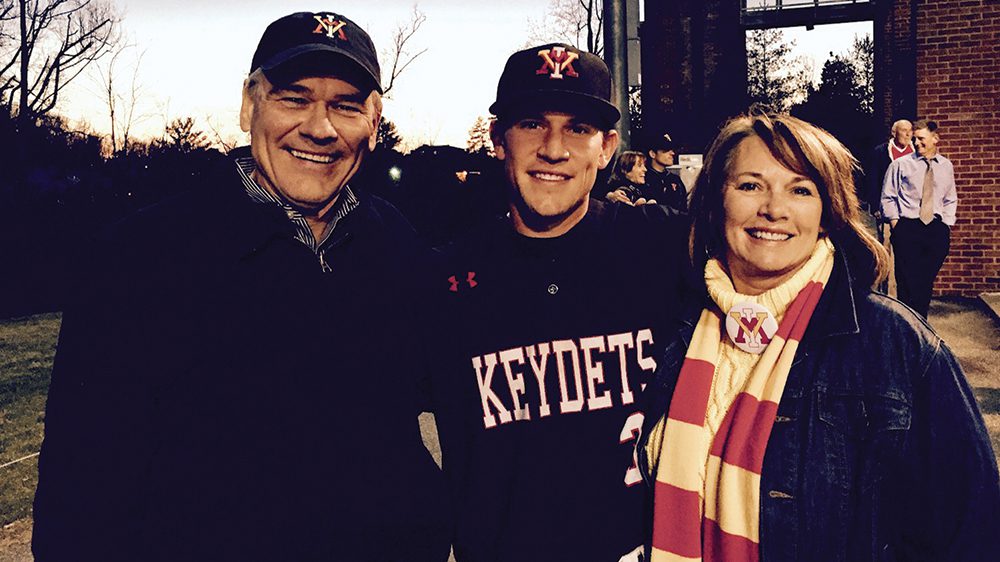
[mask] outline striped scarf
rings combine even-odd
[[[652,562],[679,561],[758,561],[759,553],[760,478],[765,450],[782,393],[799,343],[833,267],[833,245],[823,237],[805,265],[783,285],[757,297],[736,294],[728,277],[716,261],[706,268],[706,280],[713,298],[719,303],[720,283],[728,290],[732,304],[741,301],[763,302],[760,297],[787,290],[787,297],[770,310],[780,319],[777,331],[762,354],[756,355],[739,350],[722,334],[724,314],[731,306],[705,308],[701,315],[685,357],[667,415],[652,429],[647,447],[655,476]],[[711,424],[711,398],[732,385],[738,385],[721,406],[725,414],[713,435]],[[727,357],[731,359],[724,369],[718,361]],[[712,267],[721,275],[709,276]]]

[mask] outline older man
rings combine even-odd
[[[950,229],[956,223],[957,191],[952,162],[938,152],[939,137],[935,121],[921,120],[913,124],[915,153],[897,159],[889,167],[885,175],[881,204],[884,219],[890,222],[892,243],[894,251],[898,298],[923,316],[927,316],[935,278],[948,254],[950,243]]]
[[[865,180],[864,185],[866,191],[858,193],[860,202],[864,210],[873,215],[880,212],[880,201],[885,173],[891,163],[900,158],[911,154],[915,151],[912,143],[913,129],[911,121],[900,119],[893,123],[890,130],[890,138],[874,148],[865,163]]]
[[[415,254],[410,228],[388,204],[368,196],[350,181],[375,142],[381,107],[378,62],[369,36],[349,19],[333,12],[291,14],[272,23],[262,36],[244,86],[241,124],[251,135],[251,148],[194,181],[188,194],[148,210],[112,228],[87,260],[86,282],[65,314],[49,395],[34,514],[33,549],[37,560],[443,560],[449,554],[437,470],[420,440],[411,361],[409,298],[397,282]]]
[[[658,205],[635,207],[588,198],[600,170],[607,165],[618,145],[618,110],[610,102],[610,75],[600,58],[565,44],[548,44],[512,54],[498,84],[492,140],[505,171],[509,214],[460,239],[447,253],[447,263],[436,282],[438,294],[434,313],[444,321],[429,333],[442,342],[434,349],[431,385],[447,475],[456,512],[455,554],[458,560],[638,560],[645,536],[641,476],[635,463],[634,443],[643,420],[639,398],[657,363],[685,255],[685,228]]]

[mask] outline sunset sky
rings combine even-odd
[[[122,92],[132,75],[135,59],[143,53],[137,77],[144,91],[139,112],[146,117],[133,130],[140,136],[159,136],[166,122],[179,117],[194,117],[202,129],[216,128],[226,140],[244,140],[238,126],[240,91],[259,37],[268,23],[291,12],[327,9],[347,16],[369,31],[378,50],[388,49],[395,28],[411,19],[413,0],[340,0],[333,2],[299,1],[231,0],[196,2],[189,0],[117,0],[123,16],[123,31],[135,47],[121,56],[115,73],[122,79]],[[398,80],[385,104],[384,115],[395,123],[408,148],[427,143],[465,146],[469,129],[479,115],[488,115],[487,109],[494,98],[497,79],[509,54],[528,45],[531,27],[529,21],[543,22],[549,0],[502,0],[498,1],[420,0],[417,6],[428,18],[410,45],[412,52],[428,49]],[[797,52],[814,58],[817,74],[830,51],[839,52],[847,50],[855,33],[871,33],[871,22],[817,27],[811,31],[800,28],[786,30],[786,36],[797,40]],[[95,75],[81,77],[67,90],[60,109],[67,117],[104,133],[108,128],[108,117],[100,92],[100,81]],[[389,61],[382,60],[384,79]]]

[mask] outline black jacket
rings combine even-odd
[[[810,321],[789,374],[766,451],[761,478],[760,556],[764,562],[805,561],[856,562],[893,560],[976,561],[994,559],[1000,550],[1000,490],[997,467],[987,431],[971,390],[953,354],[925,321],[899,302],[854,283],[847,262],[839,253],[835,268]],[[694,290],[659,363],[654,381],[647,387],[645,425],[639,450],[640,464],[651,486],[644,438],[667,410],[681,364],[707,296]]]
[[[688,210],[688,194],[685,186],[679,176],[668,170],[659,173],[650,166],[646,171],[645,184],[641,186],[642,196],[648,200],[655,199],[658,204],[668,207],[678,213],[686,214]]]
[[[111,229],[86,261],[86,280],[64,317],[49,396],[34,513],[33,549],[38,560],[444,560],[449,548],[441,514],[440,474],[419,439],[412,377],[412,329],[405,293],[416,253],[408,226],[390,205],[359,193],[361,204],[336,226],[334,248],[326,256],[334,271],[324,274],[314,253],[292,237],[291,225],[279,208],[252,202],[244,192],[232,161],[199,180],[189,194],[149,209]]]

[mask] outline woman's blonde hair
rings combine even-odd
[[[754,111],[727,121],[711,145],[691,196],[691,226],[689,247],[692,263],[700,272],[711,257],[724,257],[725,242],[724,235],[723,186],[728,177],[738,146],[747,138],[756,137],[762,140],[776,160],[794,172],[809,178],[817,185],[823,206],[821,225],[838,250],[846,256],[855,280],[869,287],[887,276],[889,264],[887,251],[862,223],[859,204],[855,190],[855,172],[860,170],[858,162],[844,145],[829,133],[821,128],[786,114]]]

